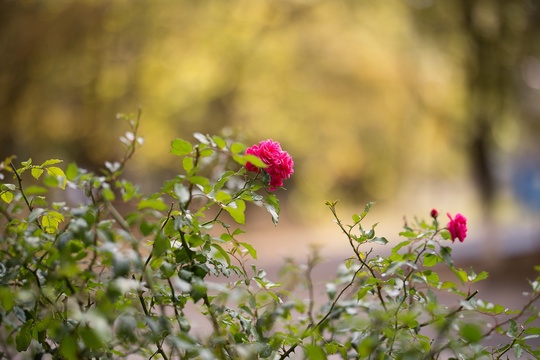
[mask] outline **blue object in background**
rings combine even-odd
[[[515,194],[519,201],[527,207],[533,210],[540,212],[540,159],[536,159],[529,158],[517,163],[512,176],[512,187]]]

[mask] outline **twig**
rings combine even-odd
[[[302,340],[310,332],[312,332],[319,328],[328,318],[332,313],[339,300],[344,293],[353,285],[357,275],[361,272],[362,268],[361,266],[354,274],[352,278],[348,284],[340,291],[335,300],[331,304],[330,308],[322,319],[318,321],[316,325],[311,324],[306,328],[302,334]],[[289,357],[289,356],[296,348],[301,342],[297,342],[281,355],[279,359],[283,360]]]
[[[357,258],[361,264],[367,268],[371,275],[374,279],[378,279],[374,271],[367,263],[367,262],[362,259],[361,255],[358,250],[354,245],[352,235],[351,236],[352,226],[350,231],[346,230],[338,216],[335,210],[335,204],[331,204],[330,209],[336,220],[336,223],[347,237],[352,248]],[[376,289],[377,287],[377,295],[379,299],[384,310],[387,311],[386,304],[382,295],[381,288],[380,284],[377,284]]]

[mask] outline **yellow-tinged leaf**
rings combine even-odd
[[[37,179],[41,176],[44,171],[42,168],[35,167],[31,169],[31,173],[34,178]]]
[[[57,159],[50,159],[48,160],[47,160],[40,166],[45,167],[50,166],[55,164],[63,162],[63,160]]]
[[[17,157],[13,155],[6,158],[1,162],[0,163],[0,170],[5,170],[9,172],[11,172],[13,171],[10,165],[12,162],[12,161]]]
[[[4,192],[0,194],[0,198],[5,202],[9,204],[12,200],[13,198],[13,194],[11,192],[7,191]]]
[[[55,211],[51,211],[42,216],[42,225],[44,229],[47,233],[54,234],[58,229],[58,227],[59,223],[64,221],[64,216],[61,214]]]
[[[191,157],[184,157],[182,161],[184,170],[189,173],[194,167],[194,159]]]

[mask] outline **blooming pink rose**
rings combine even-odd
[[[460,214],[456,214],[454,220],[448,212],[447,214],[450,220],[447,226],[448,230],[451,234],[452,242],[457,238],[458,238],[460,242],[463,242],[466,237],[467,231],[467,223],[466,225],[467,220],[464,216]]]
[[[269,139],[261,141],[258,145],[253,145],[246,150],[246,154],[251,154],[260,158],[267,166],[263,170],[267,172],[270,177],[270,190],[274,190],[278,187],[282,187],[284,179],[288,179],[294,171],[293,169],[294,163],[291,157],[287,152],[282,150],[279,142],[278,142]],[[248,162],[245,166],[248,171],[258,172],[259,168]]]

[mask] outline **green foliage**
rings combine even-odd
[[[9,358],[17,351],[25,357],[51,356],[56,359],[121,358],[134,354],[144,358],[181,359],[284,359],[292,357],[315,359],[341,358],[384,359],[500,358],[512,350],[515,356],[540,356],[530,341],[539,337],[537,301],[540,297],[540,278],[531,282],[530,300],[521,310],[512,310],[480,300],[474,286],[489,274],[455,267],[446,233],[436,221],[404,226],[401,242],[393,246],[388,257],[372,254],[371,244],[388,245],[388,239],[376,235],[376,225],[363,225],[374,203],[369,204],[347,224],[338,215],[336,202],[326,203],[351,249],[351,257],[341,264],[334,279],[325,285],[327,298],[321,305],[315,302],[311,273],[321,260],[315,252],[306,265],[284,264],[284,284],[270,279],[264,270],[250,264],[258,255],[253,245],[243,239],[247,208],[251,203],[265,208],[275,224],[279,219],[279,201],[260,174],[248,173],[243,166],[248,161],[260,166],[255,159],[242,153],[247,146],[222,137],[196,134],[194,143],[179,138],[171,142],[171,156],[178,156],[179,173],[153,194],[142,194],[138,186],[121,177],[126,163],[143,141],[138,136],[139,115],[122,117],[131,128],[121,139],[126,148],[123,160],[106,164],[102,174],[93,174],[71,163],[63,171],[55,158],[35,166],[30,159],[16,166],[13,157],[3,161],[2,169],[13,177],[13,183],[1,183],[0,286],[0,341],[4,357]],[[483,344],[485,339],[496,333],[507,337],[507,342],[494,347]],[[63,192],[68,188],[86,200],[71,205]],[[196,329],[201,315],[208,319],[207,332]],[[440,294],[452,295],[451,304],[440,301]],[[445,279],[441,271],[445,267],[454,278]],[[301,297],[303,288],[309,289],[307,297]]]

